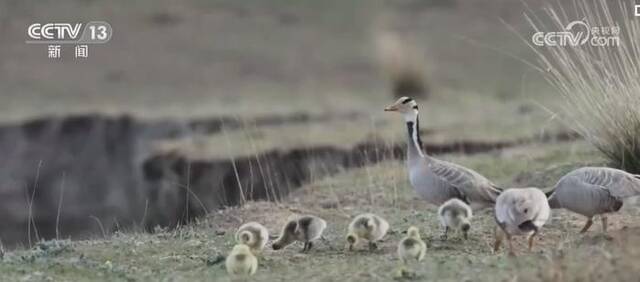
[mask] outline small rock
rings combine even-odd
[[[216,230],[215,233],[215,235],[220,236],[222,236],[226,234],[227,233],[223,230]]]
[[[202,243],[201,241],[194,239],[187,241],[186,245],[189,247],[197,247],[201,245]]]
[[[324,209],[337,209],[338,207],[339,206],[337,201],[326,201],[320,204],[320,206]]]
[[[206,260],[206,263],[208,266],[212,266],[220,263],[224,261],[225,259],[226,258],[222,255],[220,254],[216,254],[214,255],[208,256]]]

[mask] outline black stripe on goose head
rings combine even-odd
[[[412,98],[406,97],[402,102],[402,104],[406,104],[413,100]]]

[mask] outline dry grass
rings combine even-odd
[[[609,158],[613,165],[631,171],[640,172],[640,143],[638,139],[640,135],[640,54],[640,22],[632,17],[633,1],[616,2],[601,0],[583,0],[575,2],[575,9],[567,11],[561,7],[548,7],[546,16],[553,22],[552,26],[544,26],[545,20],[535,16],[529,17],[529,21],[536,31],[562,31],[566,25],[574,20],[585,18],[591,27],[603,27],[620,26],[619,46],[607,46],[601,47],[591,46],[590,42],[577,46],[555,47],[532,47],[541,60],[541,67],[547,78],[559,91],[565,100],[563,115],[574,129]]]

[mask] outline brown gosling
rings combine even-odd
[[[269,233],[266,227],[256,222],[248,222],[239,227],[235,235],[237,243],[247,245],[251,250],[255,254],[261,252],[267,243],[269,238]]]
[[[232,278],[236,278],[249,276],[254,275],[257,269],[258,265],[258,261],[247,245],[242,244],[238,244],[234,246],[234,247],[228,256],[227,256],[225,265],[228,273]]]
[[[512,243],[512,236],[517,235],[527,235],[529,251],[533,249],[534,238],[549,218],[551,211],[545,195],[540,189],[534,188],[523,188],[519,189],[510,189],[506,190],[497,198],[495,210],[495,218],[497,225],[495,232],[494,252],[498,251],[504,237],[507,239],[509,246],[509,255],[515,256],[514,249]]]
[[[349,244],[349,249],[351,252],[361,239],[367,240],[370,251],[376,250],[377,246],[376,242],[382,239],[386,234],[389,228],[388,222],[383,218],[374,214],[369,213],[361,214],[355,217],[348,227],[347,241]]]
[[[296,241],[300,241],[304,243],[304,246],[301,252],[304,253],[308,252],[313,246],[313,241],[321,238],[322,234],[326,227],[326,221],[318,217],[310,215],[304,215],[289,221],[283,227],[280,237],[273,243],[272,247],[275,251],[281,249],[291,244]]]
[[[443,240],[446,240],[450,229],[452,229],[463,233],[464,239],[468,239],[468,233],[471,227],[470,221],[473,215],[471,207],[461,200],[455,198],[447,201],[438,208],[438,215],[441,225],[444,229],[443,235],[441,236]]]

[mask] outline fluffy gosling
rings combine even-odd
[[[248,222],[239,227],[235,235],[237,243],[246,245],[250,248],[252,252],[257,253],[261,252],[267,243],[269,238],[269,233],[266,227],[256,222]]]
[[[408,268],[408,263],[412,261],[422,261],[426,253],[427,246],[421,238],[419,230],[417,227],[412,226],[407,229],[407,236],[400,241],[398,245],[397,253],[400,261],[400,265],[398,269],[394,274],[394,278],[398,279],[411,278],[415,278],[416,274],[415,272]]]
[[[389,228],[389,225],[387,221],[381,217],[370,213],[362,214],[355,217],[348,227],[347,241],[349,244],[349,250],[352,251],[355,245],[362,239],[367,240],[370,252],[377,249],[376,242],[382,239],[386,234]]]
[[[227,256],[225,265],[228,273],[232,278],[240,277],[244,277],[253,275],[256,271],[258,266],[258,262],[256,258],[247,245],[242,244],[238,244],[234,246],[234,247],[228,256]]]
[[[419,229],[414,226],[410,226],[407,231],[407,236],[401,240],[398,246],[398,256],[401,262],[404,264],[411,260],[422,261],[426,253],[427,246],[421,238]]]
[[[547,198],[543,192],[536,188],[524,188],[520,189],[509,189],[503,192],[496,200],[495,215],[495,219],[498,226],[495,230],[495,235],[494,252],[498,251],[504,237],[506,236],[510,249],[509,254],[515,256],[514,249],[512,243],[512,236],[517,235],[528,235],[528,245],[530,252],[533,247],[534,238],[550,216],[550,209]]]
[[[449,230],[452,229],[457,231],[462,232],[465,240],[468,238],[468,233],[471,227],[470,221],[472,217],[472,210],[469,205],[462,201],[456,198],[452,198],[439,207],[438,212],[439,219],[442,227],[444,228],[444,232],[442,238],[446,241]]]
[[[296,241],[304,242],[304,246],[301,252],[304,253],[308,252],[313,246],[313,242],[321,237],[323,232],[326,227],[326,221],[318,217],[310,215],[304,215],[289,221],[283,227],[280,237],[273,243],[272,248],[275,250],[279,250]]]

